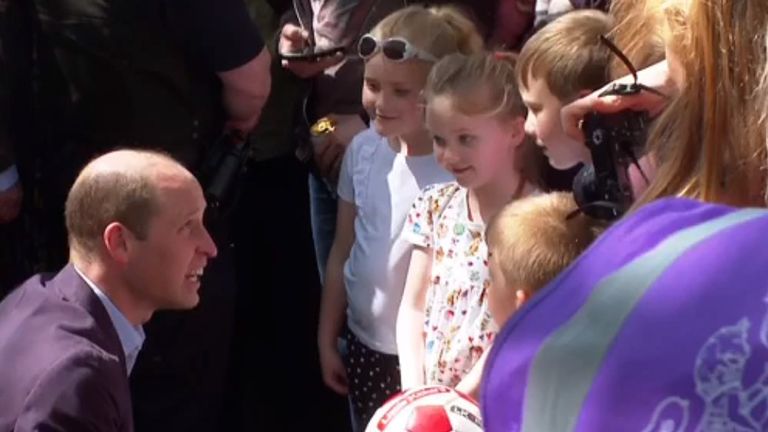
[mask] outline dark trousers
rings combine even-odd
[[[356,431],[362,432],[366,427],[378,409],[388,400],[401,391],[401,377],[398,356],[379,352],[368,347],[357,338],[348,328],[345,333],[347,352],[345,356],[345,366],[349,385],[350,399],[350,408],[354,421]]]
[[[234,386],[228,402],[227,424],[221,430],[235,431],[268,430],[303,431],[310,430],[333,432],[349,430],[346,400],[325,388],[321,378],[316,339],[320,293],[320,284],[315,261],[309,217],[307,170],[292,155],[251,164],[244,180],[233,227],[238,284],[235,332],[233,351],[234,363],[231,382]]]

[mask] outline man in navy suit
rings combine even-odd
[[[187,309],[197,306],[201,275],[208,261],[216,255],[216,247],[202,223],[205,201],[199,184],[187,170],[167,156],[154,152],[125,150],[109,153],[92,161],[81,172],[67,196],[65,213],[70,245],[70,263],[55,276],[38,275],[27,281],[0,303],[0,431],[134,431],[128,378],[144,339],[142,327],[157,309]]]

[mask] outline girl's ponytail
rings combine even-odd
[[[483,49],[483,42],[473,22],[468,18],[458,8],[447,6],[441,7],[433,7],[429,9],[443,21],[451,29],[456,41],[457,52],[463,54],[470,54],[478,52]]]
[[[480,52],[483,48],[483,42],[474,23],[455,7],[449,6],[439,6],[426,8],[422,6],[410,6],[392,13],[382,20],[372,31],[373,36],[381,40],[396,37],[404,38],[411,44],[438,59],[454,53],[469,54]]]

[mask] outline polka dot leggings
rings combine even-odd
[[[348,353],[346,357],[346,367],[350,398],[356,423],[364,429],[377,409],[382,405],[392,396],[400,391],[400,372],[398,356],[378,352],[369,348],[361,342],[351,331],[347,330],[345,336],[347,344]]]

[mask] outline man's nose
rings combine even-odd
[[[218,252],[217,247],[215,243],[207,229],[204,226],[202,230],[202,235],[201,244],[199,248],[200,253],[205,254],[209,258],[215,258]]]

